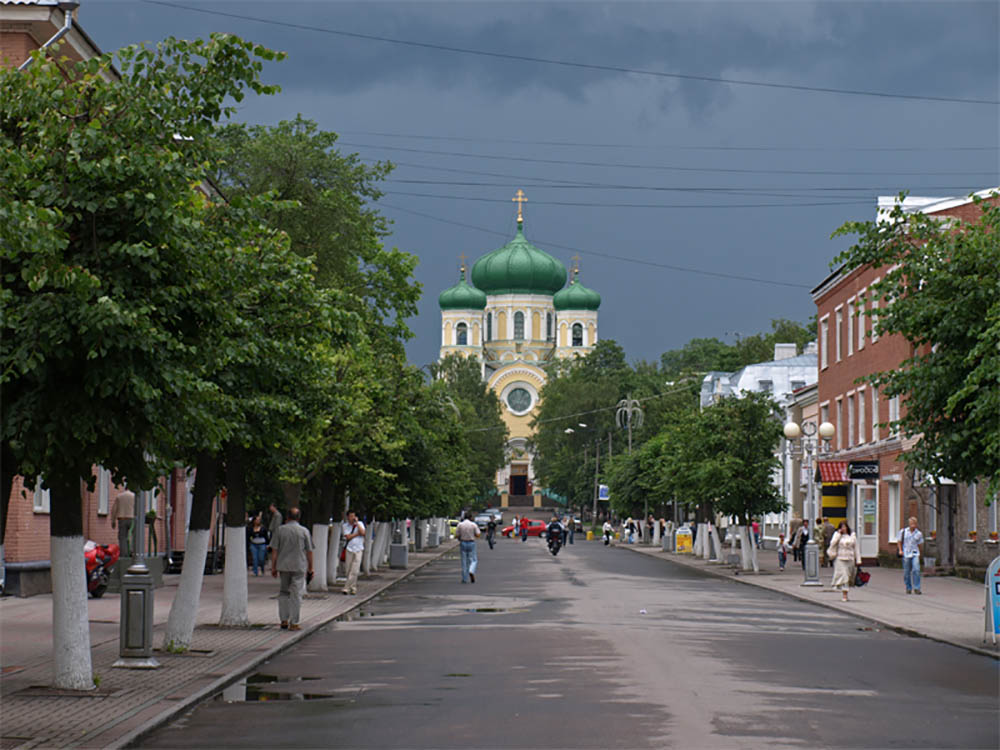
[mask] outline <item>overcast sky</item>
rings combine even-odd
[[[619,340],[631,359],[652,359],[694,337],[716,336],[728,341],[763,330],[778,316],[804,321],[815,311],[808,291],[824,277],[844,240],[830,241],[830,233],[845,220],[873,218],[876,197],[908,189],[914,195],[959,195],[1000,184],[998,105],[936,99],[1000,100],[1000,16],[997,2],[845,2],[465,3],[205,2],[182,0],[176,3],[225,16],[141,2],[82,0],[79,21],[104,50],[172,35],[189,38],[224,30],[289,53],[288,60],[268,66],[264,77],[284,89],[278,96],[243,102],[241,120],[270,124],[300,114],[341,135],[342,147],[367,159],[389,159],[399,165],[386,185],[381,210],[395,222],[391,244],[420,256],[417,276],[425,289],[408,354],[417,365],[435,360],[440,342],[439,292],[456,281],[459,253],[476,259],[513,236],[516,188],[526,192],[526,235],[565,263],[579,253],[584,283],[602,293],[600,336]],[[826,89],[842,89],[917,97],[855,95],[667,77],[605,68],[615,68]],[[415,42],[411,45],[333,34],[331,30]],[[579,63],[606,69],[509,58],[505,55]],[[481,56],[440,47],[495,53]]]

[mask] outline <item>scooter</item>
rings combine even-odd
[[[120,549],[117,544],[105,545],[100,545],[89,539],[84,547],[87,587],[89,594],[95,598],[101,598],[107,589],[109,578],[109,570],[120,557]]]

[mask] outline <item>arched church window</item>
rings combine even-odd
[[[546,341],[553,341],[553,317],[552,313],[547,313],[546,322]]]
[[[572,327],[572,346],[577,347],[583,346],[583,326],[579,323],[575,323]]]
[[[456,327],[456,344],[460,346],[465,346],[468,342],[468,327],[466,323],[459,323]]]
[[[492,312],[488,312],[486,320],[486,341],[492,341],[492,324],[493,320],[492,316]]]
[[[514,314],[514,340],[524,340],[525,322],[524,313],[519,311]]]

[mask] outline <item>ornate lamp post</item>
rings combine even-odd
[[[633,427],[638,428],[643,425],[644,414],[639,401],[630,396],[618,402],[616,412],[616,422],[619,428],[627,429],[628,439],[628,451],[630,456],[632,451],[632,435]],[[648,517],[648,498],[644,495],[644,502],[643,525]]]
[[[809,522],[809,533],[805,553],[805,565],[803,586],[822,586],[819,576],[819,549],[815,537],[814,525],[817,514],[814,469],[814,460],[829,447],[828,443],[834,437],[836,430],[833,424],[824,421],[818,428],[818,437],[815,423],[806,422],[801,425],[794,422],[789,422],[784,425],[784,434],[788,442],[789,451],[793,457],[804,457],[808,479],[807,503],[809,507],[808,513],[803,512]]]

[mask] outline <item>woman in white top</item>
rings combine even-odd
[[[850,528],[846,521],[841,521],[837,530],[834,534],[827,552],[829,557],[834,559],[834,573],[832,583],[833,587],[842,591],[843,601],[848,601],[848,590],[854,583],[856,568],[861,562],[860,550],[855,533],[851,532]]]

